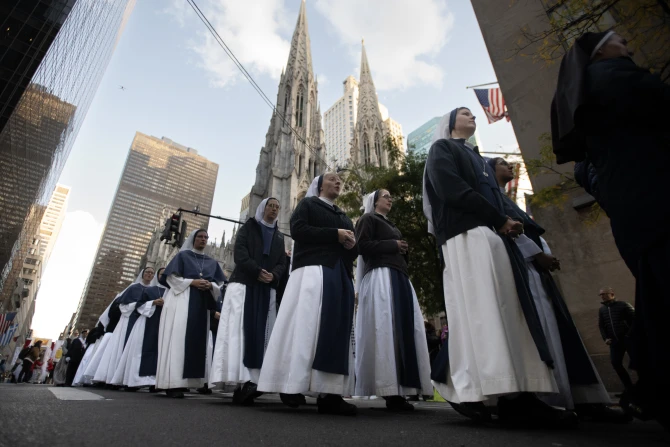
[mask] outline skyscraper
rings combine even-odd
[[[184,146],[164,137],[160,139],[137,132],[130,148],[125,165],[96,255],[94,263],[78,308],[76,328],[91,328],[114,297],[136,278],[157,222],[166,206],[173,211],[179,208],[191,210],[198,209],[201,213],[210,214],[219,165],[197,154],[196,150]],[[188,224],[187,232],[199,228],[207,229],[208,217],[183,214]]]
[[[298,194],[307,190],[314,176],[325,171],[327,163],[318,97],[318,84],[313,73],[310,41],[304,0],[303,0],[292,39],[286,68],[281,77],[277,97],[277,112],[273,113],[267,134],[265,146],[261,150],[256,172],[255,183],[251,190],[249,209],[253,213],[262,200],[270,196],[278,199],[281,204],[281,208],[278,221],[279,229],[286,234],[290,233],[290,216],[297,203]],[[290,244],[290,238],[285,238],[286,245]]]
[[[47,264],[61,228],[65,215],[69,198],[70,188],[63,185],[57,184],[42,219],[40,226],[40,246],[39,253],[42,257],[44,267]]]
[[[357,121],[359,90],[359,83],[354,76],[348,76],[343,83],[344,94],[324,113],[324,130],[327,158],[328,163],[335,167],[343,167],[347,165],[350,159],[350,153]],[[390,135],[395,138],[398,142],[402,141],[402,126],[390,117],[388,110],[383,104],[378,103],[381,118]]]
[[[0,230],[0,311],[15,311],[17,300],[12,296],[21,284],[23,264],[27,256],[56,183],[124,26],[136,0],[53,0],[25,1],[9,0],[0,2],[0,112],[0,212],[4,220]]]
[[[442,117],[434,117],[415,130],[409,133],[407,137],[407,147],[417,152],[422,152],[426,153],[430,148],[435,130]]]

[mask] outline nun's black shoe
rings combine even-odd
[[[206,385],[204,386],[195,390],[200,394],[205,395],[207,395],[212,394],[212,390],[207,387],[209,386]]]
[[[139,390],[139,387],[127,387],[126,386],[125,391],[130,392],[135,392]]]
[[[257,385],[254,383],[249,381],[244,384],[244,386],[240,389],[235,390],[233,397],[233,403],[238,405],[251,406],[254,402],[254,397],[257,392]]]
[[[180,389],[170,389],[166,391],[166,395],[171,398],[180,399],[184,398],[185,397],[184,392]]]
[[[490,412],[482,402],[474,402],[454,403],[448,401],[452,408],[462,415],[471,419],[477,422],[491,422],[492,418]]]
[[[149,388],[149,392],[152,393],[156,393],[158,392],[155,386],[153,385],[152,384]]]
[[[353,416],[357,414],[357,407],[354,405],[346,402],[340,395],[328,394],[324,397],[318,397],[317,400],[318,412],[322,414],[329,414],[338,415]]]
[[[632,416],[622,411],[609,407],[604,404],[579,404],[581,405],[576,405],[575,410],[580,420],[608,423],[621,424],[628,423],[634,420]]]
[[[410,412],[414,411],[414,406],[401,396],[390,396],[385,398],[386,402],[386,406],[389,411],[396,412]]]
[[[504,424],[511,426],[530,428],[564,428],[575,427],[578,423],[578,417],[574,412],[553,407],[543,402],[533,393],[523,393],[514,398],[503,397],[498,400],[498,419]]]
[[[298,408],[302,404],[306,403],[305,397],[301,394],[290,394],[280,393],[280,398],[283,404],[287,405],[289,407],[294,408]]]

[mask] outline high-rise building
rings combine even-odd
[[[333,167],[344,167],[348,164],[357,120],[359,91],[359,83],[354,76],[348,76],[343,83],[344,94],[324,113],[324,133],[326,145],[327,161]],[[396,141],[402,151],[402,126],[397,122],[389,117],[388,109],[382,104],[378,103],[381,118],[387,131]]]
[[[417,152],[427,153],[430,148],[435,130],[442,117],[434,117],[415,130],[409,133],[407,137],[407,144],[408,150],[411,149]]]
[[[61,228],[66,213],[69,196],[70,188],[61,184],[57,184],[42,219],[39,232],[40,236],[40,248],[39,253],[43,259],[43,265],[47,264]]]
[[[12,295],[20,284],[23,265],[59,176],[128,17],[134,6],[135,0],[88,1],[84,0],[51,0],[29,1],[8,0],[0,2],[0,27],[2,34],[0,41],[0,213],[4,219],[0,231],[0,311],[15,311]]]
[[[92,327],[114,296],[134,280],[138,273],[157,221],[164,212],[165,206],[171,213],[180,208],[210,214],[219,165],[197,154],[196,150],[180,145],[165,137],[161,139],[137,132],[131,146],[97,251],[94,263],[78,308],[76,327]],[[198,228],[208,229],[208,217],[183,214],[187,224],[187,233]]]
[[[361,62],[357,116],[350,153],[351,160],[356,164],[387,167],[390,163],[389,156],[384,145],[384,140],[389,136],[394,139],[397,146],[402,149],[402,128],[398,123],[383,115],[378,100],[370,69],[364,44],[362,44]]]
[[[261,150],[256,172],[255,183],[251,190],[249,205],[249,210],[255,210],[262,200],[270,196],[278,199],[281,205],[278,223],[280,231],[286,234],[290,234],[290,217],[297,203],[298,194],[307,190],[314,176],[325,171],[327,163],[318,97],[318,84],[313,73],[310,41],[304,0],[301,4],[298,18],[292,39],[287,64],[279,83],[276,112],[273,113],[267,134],[265,146]],[[285,243],[290,246],[290,238],[285,238]]]

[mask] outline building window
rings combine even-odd
[[[370,160],[370,150],[368,138],[367,133],[363,133],[363,146],[364,164],[365,166],[369,166]]]
[[[303,157],[304,156],[300,155],[298,161],[298,176],[301,176],[302,172],[303,161]]]
[[[381,139],[379,133],[376,133],[375,136],[374,144],[375,154],[377,158],[378,166],[382,167],[382,158],[381,143]]]
[[[285,117],[290,99],[290,87],[288,84],[286,87],[285,99],[284,97],[283,113],[284,117]]]
[[[296,125],[299,127],[303,127],[303,119],[304,97],[304,89],[302,84],[299,89],[296,104]]]

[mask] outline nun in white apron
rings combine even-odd
[[[458,412],[477,420],[491,420],[491,414],[483,403],[498,398],[498,415],[502,422],[532,424],[575,422],[574,414],[555,409],[538,399],[535,393],[557,393],[558,389],[552,370],[554,364],[529,287],[525,263],[512,238],[523,232],[523,226],[506,215],[494,172],[474,147],[466,141],[475,131],[475,118],[468,108],[456,108],[443,118],[436,130],[434,141],[429,153],[424,174],[424,212],[429,222],[429,230],[440,244],[445,266],[443,278],[449,337],[433,367],[432,376],[437,390]]]
[[[214,311],[225,280],[224,274],[216,260],[204,254],[208,239],[207,230],[200,229],[192,232],[184,243],[179,252],[168,265],[159,281],[170,288],[163,295],[164,304],[160,317],[158,341],[158,361],[156,375],[156,389],[165,390],[170,398],[184,398],[183,391],[189,388],[202,388],[208,381],[208,375],[211,364],[211,350],[209,324],[210,311]]]
[[[358,294],[358,304],[355,333],[356,339],[356,384],[355,395],[360,396],[380,396],[385,398],[387,408],[392,411],[411,411],[415,408],[402,396],[419,394],[432,395],[433,389],[430,377],[431,368],[424,326],[424,319],[407,272],[407,243],[402,240],[402,232],[386,217],[392,206],[392,199],[388,190],[380,189],[364,197],[364,213],[356,223],[356,237],[360,253],[357,264],[356,287]]]
[[[240,227],[236,236],[234,259],[235,267],[226,290],[221,313],[209,383],[218,384],[239,385],[234,394],[233,403],[237,404],[250,405],[257,394],[257,385],[264,356],[277,315],[276,296],[277,286],[287,267],[283,236],[277,226],[277,218],[279,210],[279,202],[273,198],[267,198],[260,203],[253,218]]]
[[[121,357],[127,337],[131,314],[134,312],[137,301],[141,298],[144,291],[150,284],[155,275],[155,270],[151,267],[146,267],[140,274],[140,280],[126,289],[116,300],[121,315],[117,325],[101,359],[100,364],[92,382],[103,382],[112,386],[112,381]]]
[[[101,315],[97,323],[103,325],[105,333],[96,343],[96,348],[81,378],[81,383],[86,384],[92,384],[100,368],[99,378],[103,373],[100,365],[111,340],[114,332],[121,318],[121,312],[117,301],[123,294],[130,287],[141,282],[142,274],[140,274],[133,283],[116,296]],[[106,365],[105,367],[105,375],[106,373]],[[101,384],[101,381],[96,382]]]
[[[91,330],[86,339],[86,350],[73,381],[73,386],[91,385],[91,380],[85,380],[83,376],[89,363],[94,356],[98,346],[99,346],[99,340],[104,336],[105,328],[99,319],[95,328]]]
[[[157,358],[157,348],[158,326],[163,303],[163,297],[166,287],[159,283],[159,277],[165,269],[159,269],[157,273],[152,280],[150,286],[144,289],[142,296],[136,303],[135,310],[131,316],[131,320],[135,320],[122,355],[111,383],[115,385],[121,385],[126,386],[128,391],[134,391],[142,387],[155,387],[155,381]]]
[[[540,397],[548,404],[576,411],[580,418],[619,423],[629,419],[625,414],[610,408],[611,400],[594,365],[585,347],[563,297],[550,272],[560,268],[560,262],[554,256],[542,235],[546,231],[504,193],[504,185],[514,179],[514,168],[502,158],[498,157],[487,161],[494,171],[501,190],[506,210],[509,215],[522,221],[524,225],[524,233],[515,241],[525,260],[528,271],[530,288],[555,366],[553,371],[559,388],[559,393]]]
[[[291,217],[291,235],[295,242],[293,253],[293,269],[289,277],[281,307],[264,359],[257,389],[263,392],[278,392],[285,405],[296,407],[304,400],[300,393],[320,393],[317,402],[320,413],[356,415],[356,407],[344,401],[341,396],[353,395],[355,383],[353,353],[351,341],[354,312],[353,262],[358,253],[351,220],[333,203],[340,194],[342,184],[338,174],[328,173],[314,179],[305,198],[297,206]]]

